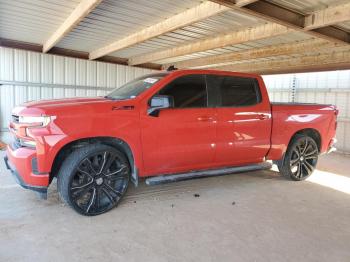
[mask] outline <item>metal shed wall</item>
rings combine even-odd
[[[152,70],[79,59],[0,47],[0,138],[8,142],[9,138],[7,127],[13,107],[26,101],[67,97],[104,95],[111,90],[138,76],[152,72]],[[331,103],[337,105],[340,111],[337,134],[338,142],[338,149],[345,152],[350,152],[350,140],[347,136],[350,132],[350,70],[340,71],[295,74],[274,75],[264,76],[265,81],[272,101],[291,102],[304,102]]]
[[[275,75],[271,75],[263,76],[272,101],[281,102],[295,102],[318,103],[333,104],[337,106],[339,110],[337,134],[338,143],[336,147],[337,147],[339,151],[350,153],[350,70],[345,70],[341,71],[320,72],[310,73],[291,74]]]
[[[113,89],[136,77],[152,72],[152,70],[113,64],[66,57],[39,53],[9,48],[0,47],[0,130],[1,139],[8,141],[9,137],[7,129],[13,107],[26,101],[67,97],[101,96]]]

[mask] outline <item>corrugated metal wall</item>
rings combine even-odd
[[[342,71],[321,72],[311,73],[289,74],[264,76],[264,79],[269,92],[270,98],[272,101],[281,102],[294,102],[319,103],[334,104],[338,107],[339,111],[337,134],[338,143],[337,144],[338,151],[350,152],[350,70],[344,70]]]
[[[152,70],[85,60],[53,55],[8,48],[0,47],[0,126],[1,136],[3,140],[8,140],[8,132],[6,132],[11,113],[13,107],[26,101],[44,99],[81,96],[100,96],[136,77],[152,72]]]
[[[26,101],[44,99],[81,96],[89,96],[104,95],[110,90],[117,87],[138,76],[152,72],[152,70],[78,59],[0,47],[0,126],[2,139],[8,140],[7,126],[10,118],[12,108]],[[337,133],[338,143],[337,148],[342,151],[350,152],[350,138],[346,135],[350,134],[350,70],[342,71],[264,76],[265,81],[272,101],[285,102],[292,102],[331,103],[337,105],[340,110],[339,121]]]

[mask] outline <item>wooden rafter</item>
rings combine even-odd
[[[213,37],[208,38],[187,44],[156,52],[142,55],[134,57],[129,59],[129,65],[135,65],[140,64],[147,63],[147,61],[157,61],[168,58],[180,56],[213,49],[217,48],[221,48],[226,46],[238,44],[250,41],[254,41],[268,38],[284,34],[291,32],[287,27],[275,24],[268,23],[268,24],[261,25],[256,27],[230,33],[220,35]]]
[[[85,17],[103,0],[82,0],[73,11],[67,18],[59,27],[48,39],[43,45],[43,52],[47,52],[53,47],[66,35]]]
[[[237,6],[241,7],[246,5],[259,1],[257,0],[235,0],[234,2]]]
[[[282,59],[265,61],[250,61],[233,65],[220,67],[216,67],[215,69],[231,71],[242,72],[247,72],[263,74],[291,73],[298,72],[323,71],[327,70],[344,69],[350,69],[350,49],[348,48],[347,50],[343,50],[339,51],[324,53],[309,55],[305,55],[295,58]]]
[[[306,16],[305,18],[304,29],[306,30],[310,30],[314,29],[328,26],[341,23],[343,22],[350,21],[350,2],[348,3],[334,6],[318,11],[315,12]]]
[[[239,6],[238,1],[226,0],[212,0],[212,1],[228,7],[239,12],[242,12],[248,15],[260,18],[278,25],[288,28],[291,32],[295,30],[308,34],[316,38],[320,38],[333,43],[346,44],[350,41],[349,33],[338,28],[329,26],[331,24],[345,21],[350,19],[348,10],[350,10],[349,4],[331,7],[306,15],[301,14],[265,1],[249,1],[244,4],[246,5]],[[180,56],[225,46],[223,42],[219,41],[214,37],[211,38],[192,43],[147,54],[137,56],[129,58],[129,64],[134,65],[154,61],[158,61],[173,57]],[[321,17],[326,14],[332,17],[325,19]],[[345,8],[347,8],[346,11],[339,11]],[[209,42],[214,42],[210,46]],[[250,41],[254,41],[252,37]],[[232,45],[230,43],[226,45]]]
[[[267,21],[272,22],[289,27],[289,28],[300,31],[315,37],[322,38],[329,41],[346,44],[350,44],[350,37],[349,33],[340,29],[329,26],[339,23],[350,20],[350,2],[342,5],[329,7],[319,11],[306,15],[299,13],[263,0],[257,1],[243,7],[238,6],[229,0],[210,0],[212,1],[226,6],[232,9],[245,14],[263,19]],[[324,17],[326,14],[327,18]]]
[[[209,1],[201,4],[193,8],[187,10],[179,14],[173,16],[167,19],[142,30],[132,34],[103,47],[98,49],[91,52],[89,56],[90,59],[95,59],[116,51],[120,50],[139,43],[186,26],[226,11],[230,10],[230,8],[214,3]]]
[[[289,43],[276,45],[253,49],[246,50],[237,52],[225,53],[220,55],[216,55],[173,63],[172,64],[177,68],[204,68],[222,66],[232,64],[238,61],[246,60],[250,60],[270,57],[286,55],[291,55],[300,54],[301,52],[306,53],[316,52],[332,48],[336,48],[341,45],[335,43],[331,43],[327,41],[320,39],[312,39],[308,40],[302,41],[295,43]],[[170,64],[166,64],[168,65],[163,65],[163,68],[167,68]]]

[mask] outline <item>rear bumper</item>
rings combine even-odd
[[[18,184],[24,188],[32,190],[43,193],[47,193],[47,188],[49,184],[49,173],[38,173],[36,169],[36,151],[32,149],[26,148],[24,147],[13,150],[9,144],[7,147],[7,154],[4,158],[7,169],[9,169],[15,178]]]
[[[328,146],[327,152],[325,153],[330,153],[335,151],[337,150],[335,146],[335,144],[337,141],[337,139],[336,138],[332,138]]]

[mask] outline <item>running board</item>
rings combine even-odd
[[[152,177],[146,179],[146,185],[157,185],[159,184],[175,182],[187,180],[201,178],[216,176],[233,174],[235,173],[239,173],[260,170],[269,169],[273,166],[267,162],[245,166],[234,167],[222,168],[222,169],[195,171],[187,173],[182,173],[169,175],[165,175]]]

